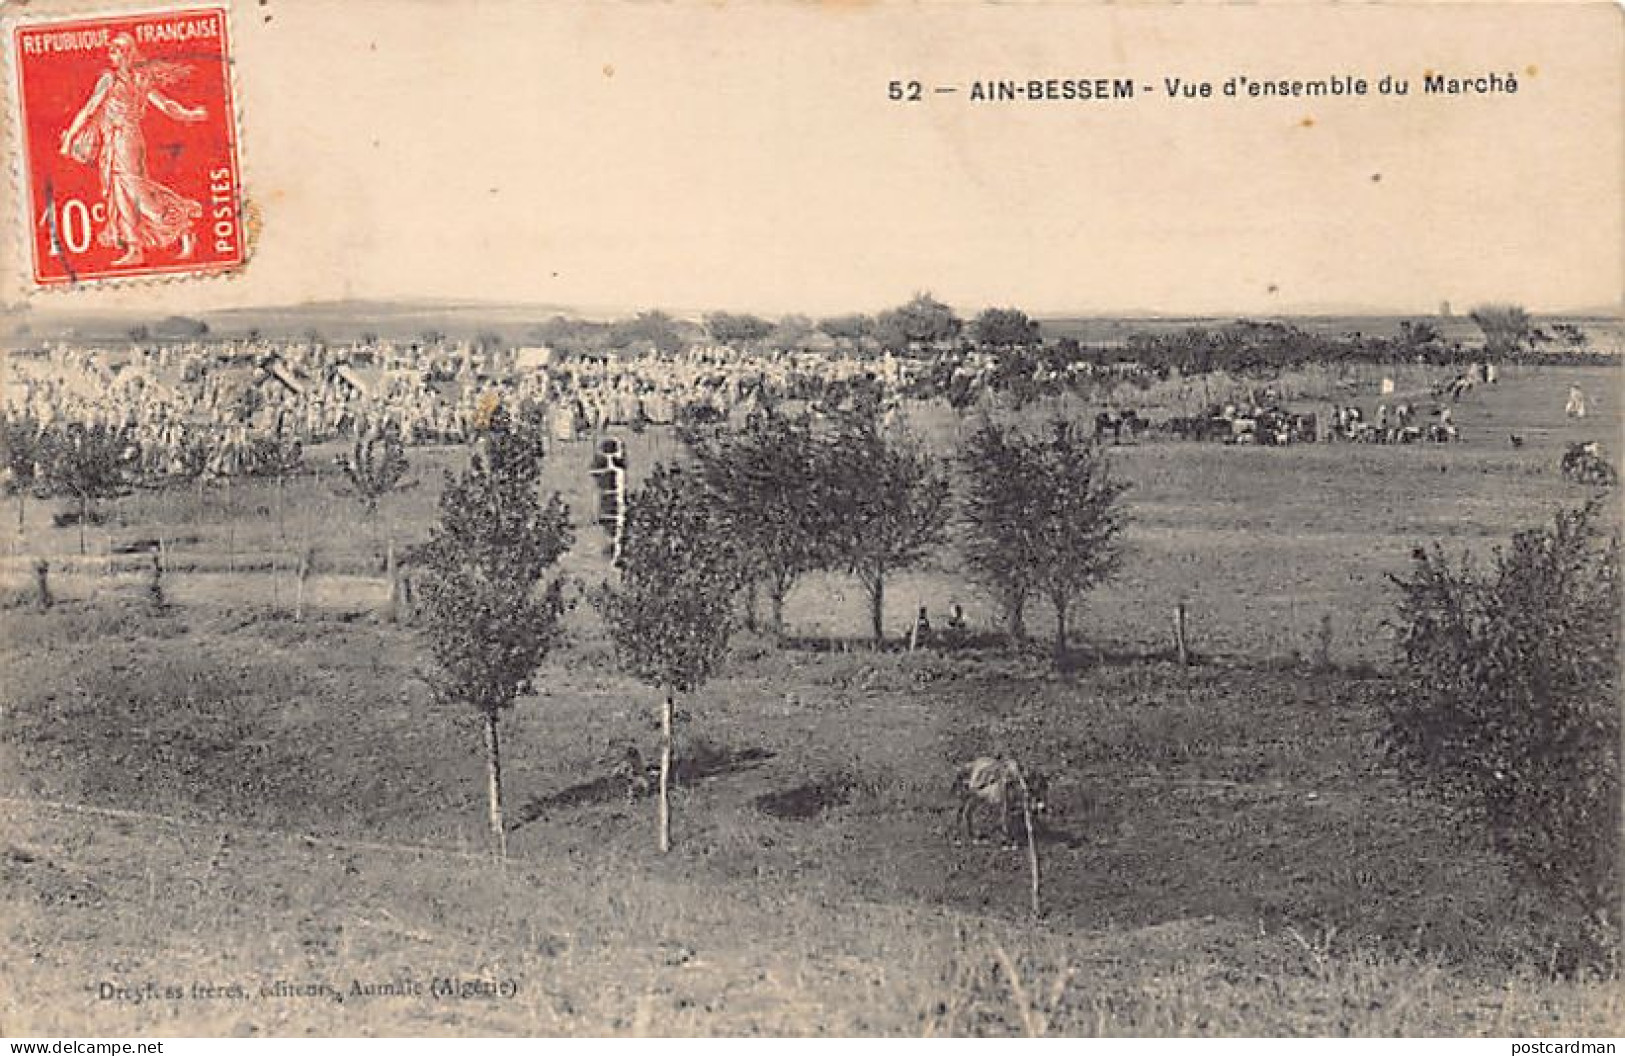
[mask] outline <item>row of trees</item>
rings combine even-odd
[[[873,638],[882,641],[886,584],[894,574],[942,552],[953,538],[969,572],[1001,606],[1012,639],[1025,637],[1023,617],[1029,599],[1042,594],[1056,612],[1056,655],[1066,652],[1067,615],[1078,597],[1116,568],[1115,536],[1123,524],[1118,500],[1126,486],[1111,479],[1105,459],[1086,430],[1071,422],[1053,422],[1036,438],[987,418],[966,446],[959,466],[963,499],[955,509],[949,471],[908,435],[887,430],[872,405],[859,404],[822,432],[810,420],[759,414],[745,429],[689,438],[707,503],[717,510],[746,563],[748,589],[766,588],[772,632],[782,634],[784,602],[795,583],[805,573],[820,570],[853,573],[866,592]]]
[[[76,424],[42,429],[36,421],[0,419],[0,472],[6,492],[17,500],[17,532],[22,533],[27,497],[72,499],[77,505],[80,553],[87,551],[85,533],[95,502],[124,494],[139,452],[129,441],[124,430],[103,424]]]
[[[23,534],[27,499],[66,499],[75,504],[81,556],[87,551],[86,531],[101,502],[129,495],[137,485],[155,483],[141,473],[141,451],[130,429],[101,424],[58,423],[47,426],[28,418],[0,419],[0,487],[17,502],[16,533]],[[185,439],[175,463],[155,482],[167,486],[197,486],[201,505],[202,488],[218,469],[230,502],[231,480],[237,476],[275,480],[275,514],[279,536],[284,534],[286,480],[307,470],[303,447],[297,440],[279,435],[255,437],[222,456],[221,437],[200,433]],[[377,529],[379,504],[386,495],[408,485],[409,464],[399,429],[388,428],[356,438],[351,452],[336,459],[347,484],[339,490],[354,497],[365,519]],[[393,585],[394,559],[392,543],[385,543],[385,559]]]
[[[981,350],[1032,357],[1043,352],[1052,367],[1079,361],[1095,363],[1137,362],[1153,370],[1175,367],[1188,373],[1216,370],[1263,370],[1330,362],[1403,362],[1458,363],[1486,357],[1511,361],[1533,353],[1584,354],[1588,341],[1584,331],[1567,323],[1542,328],[1521,305],[1485,304],[1468,314],[1483,336],[1482,346],[1447,340],[1432,320],[1404,320],[1399,334],[1390,336],[1362,333],[1322,334],[1280,322],[1241,320],[1218,326],[1190,326],[1171,331],[1133,333],[1122,344],[1098,345],[1066,335],[1047,340],[1038,322],[1017,307],[989,307],[967,321],[930,293],[919,293],[903,304],[872,315],[853,313],[816,320],[795,313],[775,320],[754,314],[719,311],[704,315],[699,328],[655,310],[618,322],[595,323],[559,317],[534,329],[531,337],[548,342],[566,354],[651,347],[670,353],[703,336],[722,345],[798,350],[814,335],[901,354],[932,354],[949,350]]]
[[[722,663],[739,618],[741,596],[766,585],[775,630],[782,630],[784,600],[799,577],[818,568],[855,574],[868,593],[874,638],[881,642],[887,578],[940,548],[957,525],[949,473],[909,437],[885,430],[875,407],[852,409],[825,431],[804,419],[761,416],[742,432],[694,436],[690,466],[660,466],[629,500],[617,583],[606,583],[594,597],[625,670],[661,691],[660,846],[669,848],[669,785],[675,696],[697,690]],[[437,527],[423,557],[427,573],[419,614],[440,674],[434,684],[440,700],[474,706],[485,723],[492,837],[506,846],[501,801],[499,717],[523,693],[558,634],[562,581],[543,582],[573,539],[567,511],[557,494],[544,501],[536,493],[543,451],[531,426],[500,412],[494,416],[467,471],[447,479]],[[1041,593],[1056,608],[1056,654],[1066,651],[1066,614],[1079,596],[1115,568],[1121,485],[1113,481],[1090,436],[1061,422],[1036,439],[987,421],[962,466],[967,494],[957,521],[968,565],[1004,605],[1017,635],[1027,597]]]
[[[1619,539],[1601,532],[1597,507],[1559,515],[1552,530],[1522,532],[1486,573],[1418,549],[1411,577],[1399,580],[1401,669],[1385,701],[1384,743],[1405,774],[1476,821],[1526,880],[1573,912],[1597,957],[1617,950],[1620,925]],[[698,690],[724,662],[743,592],[765,581],[779,622],[785,594],[801,574],[839,562],[881,598],[885,575],[937,543],[949,529],[951,494],[944,473],[903,437],[889,436],[864,415],[852,415],[824,435],[803,420],[767,419],[736,437],[710,437],[687,468],[659,467],[630,501],[618,583],[604,585],[595,598],[623,669],[660,691],[659,847],[671,847],[670,785],[676,696]],[[543,502],[536,493],[542,448],[499,414],[467,473],[448,483],[430,555],[428,634],[442,674],[436,689],[442,701],[473,705],[485,720],[493,836],[505,854],[497,720],[522,692],[559,632],[560,581],[542,581],[572,539],[567,513],[557,496]],[[1122,485],[1113,481],[1091,443],[1063,422],[1034,437],[985,421],[967,446],[959,526],[966,565],[999,599],[1016,630],[1029,597],[1046,596],[1056,610],[1058,646],[1064,646],[1068,605],[1116,567]]]
[[[751,314],[716,312],[704,316],[705,331],[714,342],[741,347],[758,343],[777,348],[795,348],[814,332],[846,342],[871,341],[879,347],[897,353],[949,345],[967,335],[975,345],[997,347],[1037,344],[1042,340],[1039,325],[1025,313],[1013,308],[990,308],[981,313],[967,326],[951,308],[928,293],[920,293],[904,304],[872,316],[858,313],[828,317],[815,323],[806,316],[792,315],[773,321]]]
[[[949,343],[959,338],[966,327],[952,309],[924,292],[904,304],[872,316],[854,313],[817,320],[796,313],[773,319],[747,313],[715,312],[705,315],[699,327],[658,310],[611,322],[598,322],[558,316],[529,330],[528,338],[545,343],[566,355],[592,355],[612,351],[643,351],[651,348],[669,355],[702,338],[734,347],[758,345],[788,350],[802,350],[816,334],[853,344],[867,343],[896,352]],[[1000,344],[1016,333],[1037,341],[1037,326],[1018,311],[994,310],[972,323],[972,332]],[[1007,326],[1008,319],[1020,317],[1014,330]]]

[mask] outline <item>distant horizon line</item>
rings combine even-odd
[[[854,315],[874,316],[885,310],[844,309],[830,312],[789,311],[775,312],[738,308],[703,308],[657,305],[621,307],[535,303],[453,298],[371,298],[359,297],[229,306],[187,311],[141,308],[12,304],[0,306],[0,313],[13,318],[91,317],[202,318],[243,314],[334,310],[350,307],[412,311],[498,311],[508,314],[535,312],[538,324],[560,316],[591,321],[636,317],[640,313],[658,311],[677,318],[698,319],[713,313],[755,316],[769,321],[797,315],[815,320]],[[1519,305],[1514,298],[1475,301],[1446,315],[1438,310],[1410,310],[1372,306],[1308,305],[1266,309],[1209,309],[1089,308],[1034,310],[1011,304],[988,304],[986,308],[1016,308],[1036,321],[1080,319],[1167,320],[1230,318],[1380,318],[1467,319],[1475,308],[1493,305]],[[1590,305],[1555,308],[1524,308],[1535,317],[1625,318],[1625,306]]]

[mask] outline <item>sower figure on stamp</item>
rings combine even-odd
[[[84,164],[96,158],[107,215],[97,243],[124,251],[114,262],[115,267],[142,264],[145,250],[179,244],[177,259],[190,259],[196,243],[191,225],[202,215],[202,206],[149,177],[141,123],[149,104],[176,121],[198,123],[208,117],[205,107],[188,108],[169,98],[160,89],[186,76],[185,66],[142,59],[130,34],[115,35],[107,50],[111,69],[102,74],[88,100],[61,135],[60,153]]]

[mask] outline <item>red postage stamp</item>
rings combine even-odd
[[[236,123],[225,9],[193,8],[104,17],[22,23],[13,28],[11,44],[31,236],[34,281],[42,287],[138,276],[217,273],[240,266],[246,254]]]

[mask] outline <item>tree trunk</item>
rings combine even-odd
[[[744,620],[746,629],[754,634],[758,628],[758,593],[759,585],[757,581],[753,580],[746,587],[744,605]]]
[[[658,835],[659,849],[663,854],[671,848],[669,790],[673,758],[673,734],[674,700],[672,692],[668,690],[665,696],[661,713],[661,735],[658,801]]]
[[[499,857],[507,858],[507,842],[501,795],[501,777],[500,748],[497,712],[486,713],[485,735],[488,781],[488,811],[489,821]]]
[[[35,573],[37,589],[37,599],[39,607],[42,611],[52,608],[53,600],[49,586],[49,562],[43,558],[36,560]]]
[[[148,590],[148,596],[151,607],[154,611],[160,613],[167,607],[163,584],[163,562],[159,551],[155,549],[152,553],[152,560]]]
[[[111,578],[113,574],[113,534],[112,527],[118,520],[117,499],[115,496],[110,502],[110,512],[103,517],[104,549],[103,572],[104,577]]]
[[[1033,918],[1038,918],[1041,914],[1040,870],[1031,811],[1031,793],[1023,774],[1018,769],[1017,774],[1021,788],[1023,821],[1025,828],[1029,866],[1029,880],[1030,907]]]
[[[1024,613],[1026,598],[1025,594],[1014,594],[1006,600],[1005,610],[1006,632],[1012,645],[1018,645],[1026,640],[1026,634],[1024,620]]]
[[[295,622],[302,622],[305,588],[311,569],[311,552],[307,549],[300,553],[296,574],[294,617]]]
[[[788,575],[775,575],[770,585],[770,598],[772,630],[776,637],[782,638],[784,633],[784,606],[793,581]]]
[[[884,603],[884,576],[878,573],[866,578],[869,596],[872,631],[874,642],[877,647],[884,643],[883,607]]]
[[[232,507],[232,479],[229,475],[224,480],[227,527],[228,571],[235,572],[235,524]]]
[[[385,565],[389,591],[387,604],[386,617],[389,623],[398,622],[400,602],[400,587],[398,579],[392,535],[386,537]]]
[[[79,552],[81,557],[87,556],[86,527],[86,522],[88,518],[89,500],[87,495],[81,494],[80,499],[79,538]]]
[[[1055,646],[1055,658],[1058,666],[1064,665],[1067,653],[1067,619],[1068,605],[1067,600],[1064,596],[1056,595],[1053,599],[1056,615]]]
[[[24,490],[19,490],[17,494],[18,503],[17,526],[17,533],[20,538],[25,535],[25,510],[26,494]]]
[[[276,512],[278,531],[278,541],[280,546],[285,540],[284,499],[284,474],[279,471],[277,477],[276,500]]]

